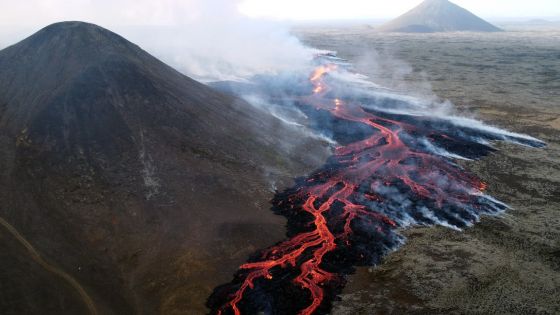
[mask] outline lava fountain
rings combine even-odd
[[[307,177],[298,179],[293,187],[276,195],[272,202],[274,212],[288,218],[288,234],[286,240],[255,254],[241,266],[231,282],[215,289],[207,304],[214,314],[324,314],[330,311],[332,302],[345,284],[345,276],[353,272],[355,266],[372,266],[378,264],[383,256],[401,245],[404,239],[396,229],[412,225],[441,225],[459,230],[478,221],[482,214],[498,214],[508,206],[485,194],[486,184],[456,163],[458,158],[471,159],[479,158],[494,150],[488,141],[501,140],[536,147],[545,145],[536,139],[491,128],[461,124],[447,119],[409,113],[397,110],[403,105],[393,99],[387,106],[387,99],[380,99],[365,91],[357,92],[339,77],[350,72],[329,58],[324,56],[308,79],[308,95],[294,95],[298,108],[319,126],[328,117],[331,131],[340,144],[324,166]]]

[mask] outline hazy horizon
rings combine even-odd
[[[44,1],[34,0],[19,2],[0,0],[0,25],[9,26],[38,26],[50,24],[54,22],[74,20],[90,22],[107,26],[116,25],[166,25],[187,24],[201,19],[219,22],[225,16],[229,17],[234,14],[241,18],[253,18],[277,21],[292,24],[312,22],[345,21],[379,21],[392,19],[406,12],[419,4],[422,0],[396,0],[389,3],[383,3],[361,0],[346,0],[343,4],[336,0],[286,0],[282,1],[272,0],[212,0],[208,1],[190,0],[181,1],[173,0],[154,2],[145,0],[137,1],[126,0],[114,1],[102,0],[98,1],[81,0],[70,2],[63,0]],[[456,0],[455,3],[486,19],[497,21],[502,20],[528,20],[538,18],[560,20],[560,5],[554,0],[536,0],[529,3],[525,2],[500,0],[490,3],[480,0]]]
[[[353,10],[361,9],[365,11],[364,5],[374,11],[378,4],[357,0],[347,0],[345,6],[340,6],[338,1],[326,0],[320,5],[314,0],[304,0],[295,7],[295,1],[282,2],[285,8],[292,8],[292,20],[282,19],[283,9],[278,11],[276,17],[254,14],[259,11],[260,3],[270,3],[268,9],[272,9],[281,2],[255,2],[251,0],[169,0],[156,2],[144,0],[97,1],[81,0],[69,2],[62,0],[43,1],[33,0],[16,3],[5,0],[0,0],[0,49],[13,44],[52,23],[63,21],[82,21],[96,24],[120,34],[181,71],[200,80],[239,78],[263,71],[276,71],[301,65],[309,56],[308,48],[300,44],[298,38],[290,34],[292,27],[311,25],[329,26],[346,25],[377,25],[401,14],[418,4],[422,0],[397,0],[389,4],[383,4],[385,13],[395,12],[386,18],[360,17],[348,18]],[[493,7],[476,0],[466,1],[453,1],[468,8],[476,14]],[[317,8],[319,16],[328,17],[330,10],[338,7],[340,15],[333,19],[314,19],[310,11]],[[554,12],[554,10],[544,10],[551,2],[547,0],[536,0],[531,7],[540,9],[526,12]],[[514,18],[501,17],[502,21],[522,20],[526,21],[536,18],[527,16]],[[308,14],[309,19],[303,20],[296,19],[298,14]],[[514,12],[519,5],[509,5],[509,10],[501,13]],[[231,65],[235,65],[236,73],[231,73]],[[208,38],[221,39],[209,41]],[[491,23],[496,19],[488,19]]]

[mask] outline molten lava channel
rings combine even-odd
[[[418,224],[440,224],[456,228],[461,228],[477,221],[480,214],[496,213],[504,209],[505,205],[483,194],[486,184],[467,172],[448,158],[426,150],[416,138],[435,139],[434,131],[413,121],[399,121],[364,108],[359,102],[334,96],[328,81],[329,73],[338,70],[335,64],[321,64],[309,77],[313,93],[303,98],[300,102],[319,111],[326,111],[336,119],[361,124],[371,128],[375,131],[365,138],[337,147],[334,154],[325,166],[283,193],[278,193],[273,202],[274,210],[288,218],[289,238],[282,242],[257,254],[241,266],[233,281],[216,289],[208,303],[215,314],[308,314],[327,313],[330,309],[332,301],[345,283],[344,275],[353,272],[353,266],[374,265],[388,252],[397,248],[403,241],[395,229],[412,221]],[[438,130],[437,139],[468,145],[473,138],[468,138],[463,134],[447,134]]]

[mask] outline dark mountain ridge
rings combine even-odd
[[[0,216],[26,239],[58,273],[40,266],[6,229],[1,229],[5,250],[0,262],[0,308],[7,314],[35,313],[48,314],[88,313],[73,283],[60,275],[65,272],[84,288],[100,314],[205,313],[204,299],[218,283],[225,282],[250,252],[282,238],[284,220],[269,213],[267,202],[272,196],[269,180],[275,180],[281,185],[315,167],[327,153],[323,143],[304,137],[296,130],[289,129],[278,120],[241,100],[218,92],[179,73],[120,36],[95,25],[79,22],[64,22],[48,26],[21,42],[0,51]],[[296,143],[284,139],[302,139]]]
[[[385,24],[379,27],[378,31],[389,32],[416,33],[447,32],[467,31],[476,32],[492,32],[501,31],[500,29],[482,19],[465,9],[447,0],[426,0],[419,5],[408,12]]]

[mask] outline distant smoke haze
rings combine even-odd
[[[174,0],[152,1],[143,0],[99,1],[82,0],[70,1],[60,0],[40,1],[36,0],[15,2],[0,0],[1,7],[0,15],[0,47],[14,43],[42,27],[55,22],[66,20],[80,20],[95,23],[117,32],[183,73],[202,81],[232,80],[239,81],[249,80],[256,74],[271,74],[291,72],[308,75],[313,57],[317,51],[304,45],[289,32],[289,24],[248,17],[237,11],[241,1],[229,0]],[[451,103],[434,104],[435,98],[427,81],[422,80],[410,87],[404,78],[413,71],[409,65],[394,58],[382,58],[371,50],[364,52],[364,58],[358,58],[357,63],[361,68],[379,69],[385,75],[371,78],[353,77],[365,81],[370,80],[384,86],[420,98],[406,101],[424,114],[432,112],[435,106],[442,115],[454,116]],[[375,92],[387,98],[401,98],[384,89]]]
[[[102,0],[28,0],[24,1],[0,0],[0,48],[12,44],[49,24],[61,21],[76,20],[94,23],[119,33],[182,72],[202,81],[244,79],[256,73],[272,73],[280,71],[295,70],[304,66],[314,53],[289,34],[289,22],[277,22],[282,19],[294,20],[325,18],[393,17],[404,12],[421,1],[397,0],[390,3],[360,0],[349,0],[344,2],[337,0],[286,0],[282,1],[264,0],[164,0],[159,1],[137,0],[120,0],[116,1]],[[530,10],[519,10],[521,4],[508,1],[495,1],[491,3],[479,0],[456,0],[457,3],[486,16],[493,16],[488,12],[510,12],[514,9],[532,15],[542,11],[548,14],[560,14],[555,0],[536,0],[527,4],[531,6]],[[500,6],[508,10],[496,10]]]
[[[278,22],[249,18],[240,14],[237,9],[238,1],[224,0],[213,0],[115,1],[91,1],[81,0],[75,1],[53,0],[51,1],[31,1],[15,2],[8,5],[5,0],[0,7],[10,9],[1,13],[0,25],[4,25],[0,31],[0,48],[15,43],[39,29],[51,23],[70,20],[77,20],[89,22],[105,27],[120,34],[184,73],[202,81],[225,80],[241,80],[258,73],[272,73],[297,69],[306,65],[313,55],[312,50],[303,46],[298,39],[289,34],[289,26]],[[31,19],[22,19],[21,16],[30,16],[30,12],[39,12]]]

